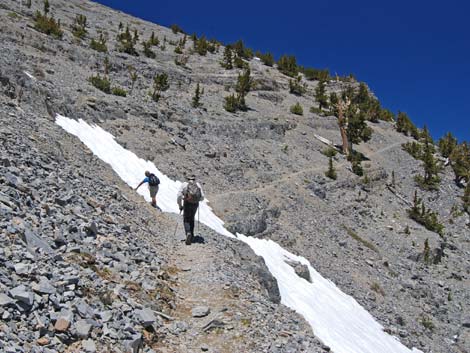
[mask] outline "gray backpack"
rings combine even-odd
[[[183,194],[184,196],[184,201],[190,203],[198,203],[202,198],[202,192],[199,186],[195,183],[189,183],[184,190]]]

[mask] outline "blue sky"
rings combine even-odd
[[[272,52],[276,58],[283,54],[295,55],[299,64],[319,68],[329,68],[331,73],[346,74],[352,73],[361,81],[365,81],[376,94],[384,106],[395,113],[399,110],[406,112],[419,128],[426,123],[435,139],[450,131],[460,140],[470,140],[470,26],[468,18],[470,11],[470,2],[450,0],[444,2],[432,0],[356,1],[347,0],[299,1],[192,1],[98,0],[98,2],[159,24],[167,26],[176,23],[188,33],[196,33],[228,43],[241,39],[251,48],[265,52]]]

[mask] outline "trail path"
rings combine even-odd
[[[211,200],[215,201],[216,200],[225,198],[229,196],[238,194],[243,193],[259,193],[272,190],[278,188],[280,184],[285,183],[306,173],[317,172],[325,172],[325,166],[316,166],[314,167],[306,168],[298,171],[282,175],[280,178],[273,181],[260,187],[256,187],[251,189],[227,191],[227,192],[210,195]],[[386,146],[380,149],[367,154],[368,157],[372,157],[376,155],[381,154],[390,150],[398,146],[401,146],[402,142],[399,142]],[[344,161],[335,165],[336,168],[343,167],[348,163],[345,159]]]

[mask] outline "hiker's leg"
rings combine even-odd
[[[190,223],[191,213],[190,209],[189,204],[185,203],[184,205],[183,212],[183,218],[185,233],[186,234],[190,233],[191,229]]]
[[[151,201],[152,206],[156,207],[156,195],[158,191],[158,186],[149,186],[150,195],[152,200],[152,203]]]
[[[190,220],[189,218],[190,231],[191,235],[194,235],[194,222],[195,216],[197,209],[197,204],[190,204]]]

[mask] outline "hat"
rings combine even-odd
[[[188,180],[195,180],[196,178],[197,177],[193,174],[188,176]]]

